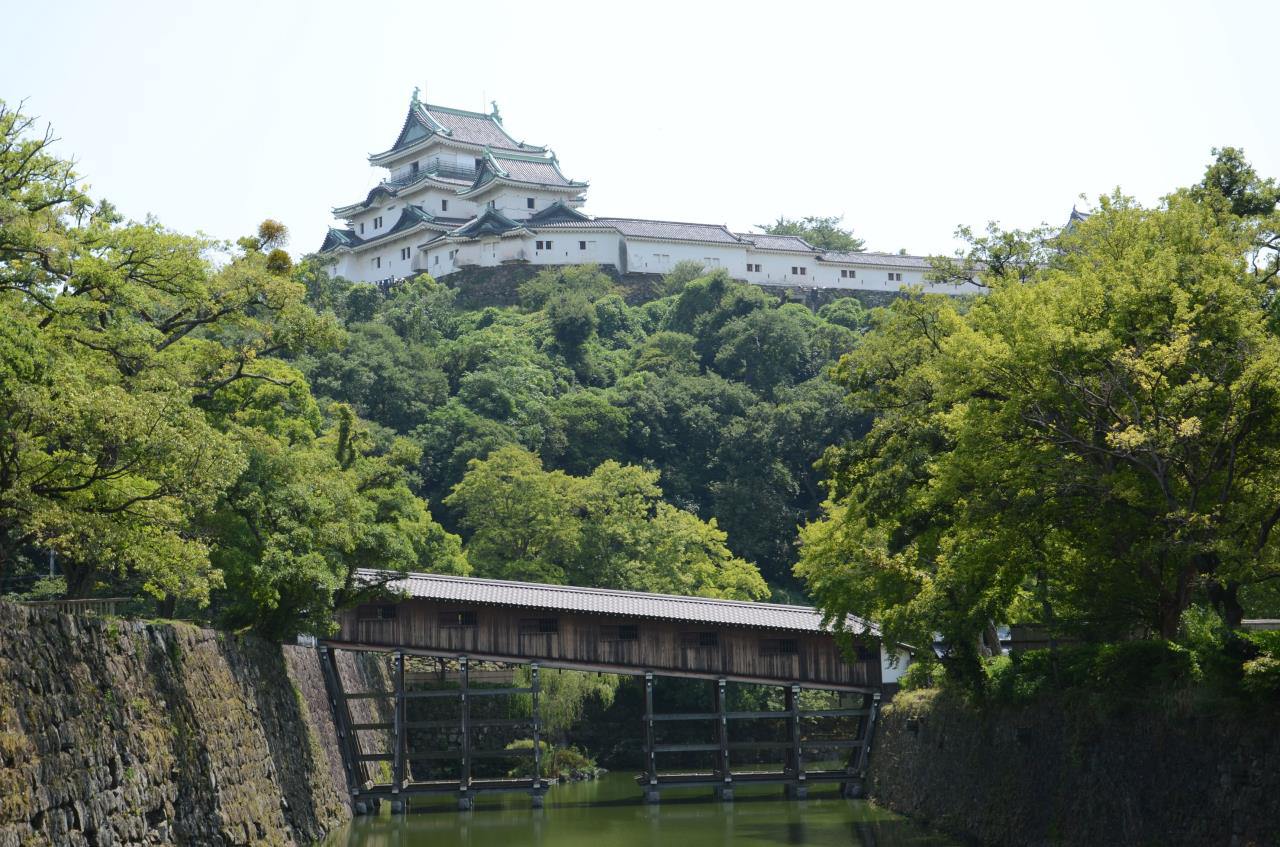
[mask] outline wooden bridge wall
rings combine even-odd
[[[881,685],[880,651],[871,644],[856,662],[847,662],[830,634],[806,633],[614,617],[610,616],[489,606],[467,606],[410,598],[398,603],[344,610],[339,616],[340,632],[329,640],[334,643],[504,659],[523,662],[543,661],[591,669],[636,673],[646,670],[683,675],[840,688],[871,689]],[[620,626],[636,626],[638,638],[632,641],[608,640],[605,633]],[[530,632],[532,620],[555,619],[556,633]],[[715,631],[716,646],[689,646],[689,638]],[[767,642],[794,641],[795,654],[777,654]],[[446,625],[446,621],[456,621],[459,611],[475,615],[475,626]]]

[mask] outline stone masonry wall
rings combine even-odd
[[[67,615],[0,602],[0,847],[53,845],[77,847],[148,844],[219,845],[308,845],[350,817],[345,778],[316,651],[174,624],[150,624]]]
[[[1049,702],[1021,708],[977,709],[936,692],[900,693],[881,713],[872,755],[870,789],[875,801],[940,829],[998,847],[1129,845],[1255,847],[1280,845],[1280,715],[1204,714],[1169,702],[1100,710]]]

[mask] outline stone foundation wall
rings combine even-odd
[[[877,802],[945,831],[999,847],[1130,845],[1263,847],[1280,844],[1280,710],[1267,715],[1205,714],[1169,703],[1091,708],[1051,702],[1020,708],[978,709],[933,691],[902,693],[883,709],[872,756],[869,791]]]
[[[175,624],[149,624],[69,615],[0,602],[0,847],[160,844],[207,845],[308,845],[351,816],[344,777],[317,651]]]

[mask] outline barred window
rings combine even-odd
[[[446,610],[440,613],[440,626],[450,628],[477,627],[477,611],[469,609]]]
[[[559,622],[557,618],[524,618],[519,620],[519,631],[521,635],[542,634],[558,634],[559,630]]]
[[[694,631],[690,632],[681,632],[681,639],[682,646],[688,648],[713,648],[719,646],[719,641],[718,632],[714,631]]]
[[[359,620],[394,620],[397,616],[397,606],[393,605],[363,605],[358,607],[357,612],[357,616]]]
[[[760,656],[779,656],[796,655],[798,652],[798,644],[797,639],[791,638],[779,638],[775,639],[762,639],[760,643]]]
[[[619,624],[617,625],[604,625],[600,627],[600,636],[602,641],[611,642],[624,642],[637,641],[639,636],[638,625],[634,624]]]

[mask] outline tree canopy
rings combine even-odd
[[[830,615],[852,610],[881,620],[889,637],[925,644],[941,633],[949,649],[945,660],[960,676],[973,676],[983,637],[993,623],[1034,622],[1087,639],[1124,639],[1144,632],[1172,638],[1193,600],[1215,604],[1229,623],[1239,623],[1242,592],[1280,577],[1275,524],[1280,517],[1280,346],[1272,321],[1274,258],[1260,256],[1274,227],[1275,201],[1265,180],[1212,178],[1149,209],[1117,194],[1102,199],[1098,212],[1055,237],[1036,262],[986,263],[987,295],[970,302],[917,294],[873,313],[870,332],[836,370],[855,407],[875,416],[867,437],[831,450],[824,461],[833,477],[823,518],[804,527],[798,571]],[[989,257],[992,244],[1028,243],[993,230],[973,247]],[[1210,168],[1237,167],[1228,153]],[[1242,199],[1241,184],[1262,200]]]
[[[853,231],[842,227],[843,216],[807,216],[795,219],[779,216],[773,224],[757,224],[757,228],[769,234],[799,236],[816,248],[823,251],[844,252],[860,252],[865,250],[865,241],[853,235]]]

